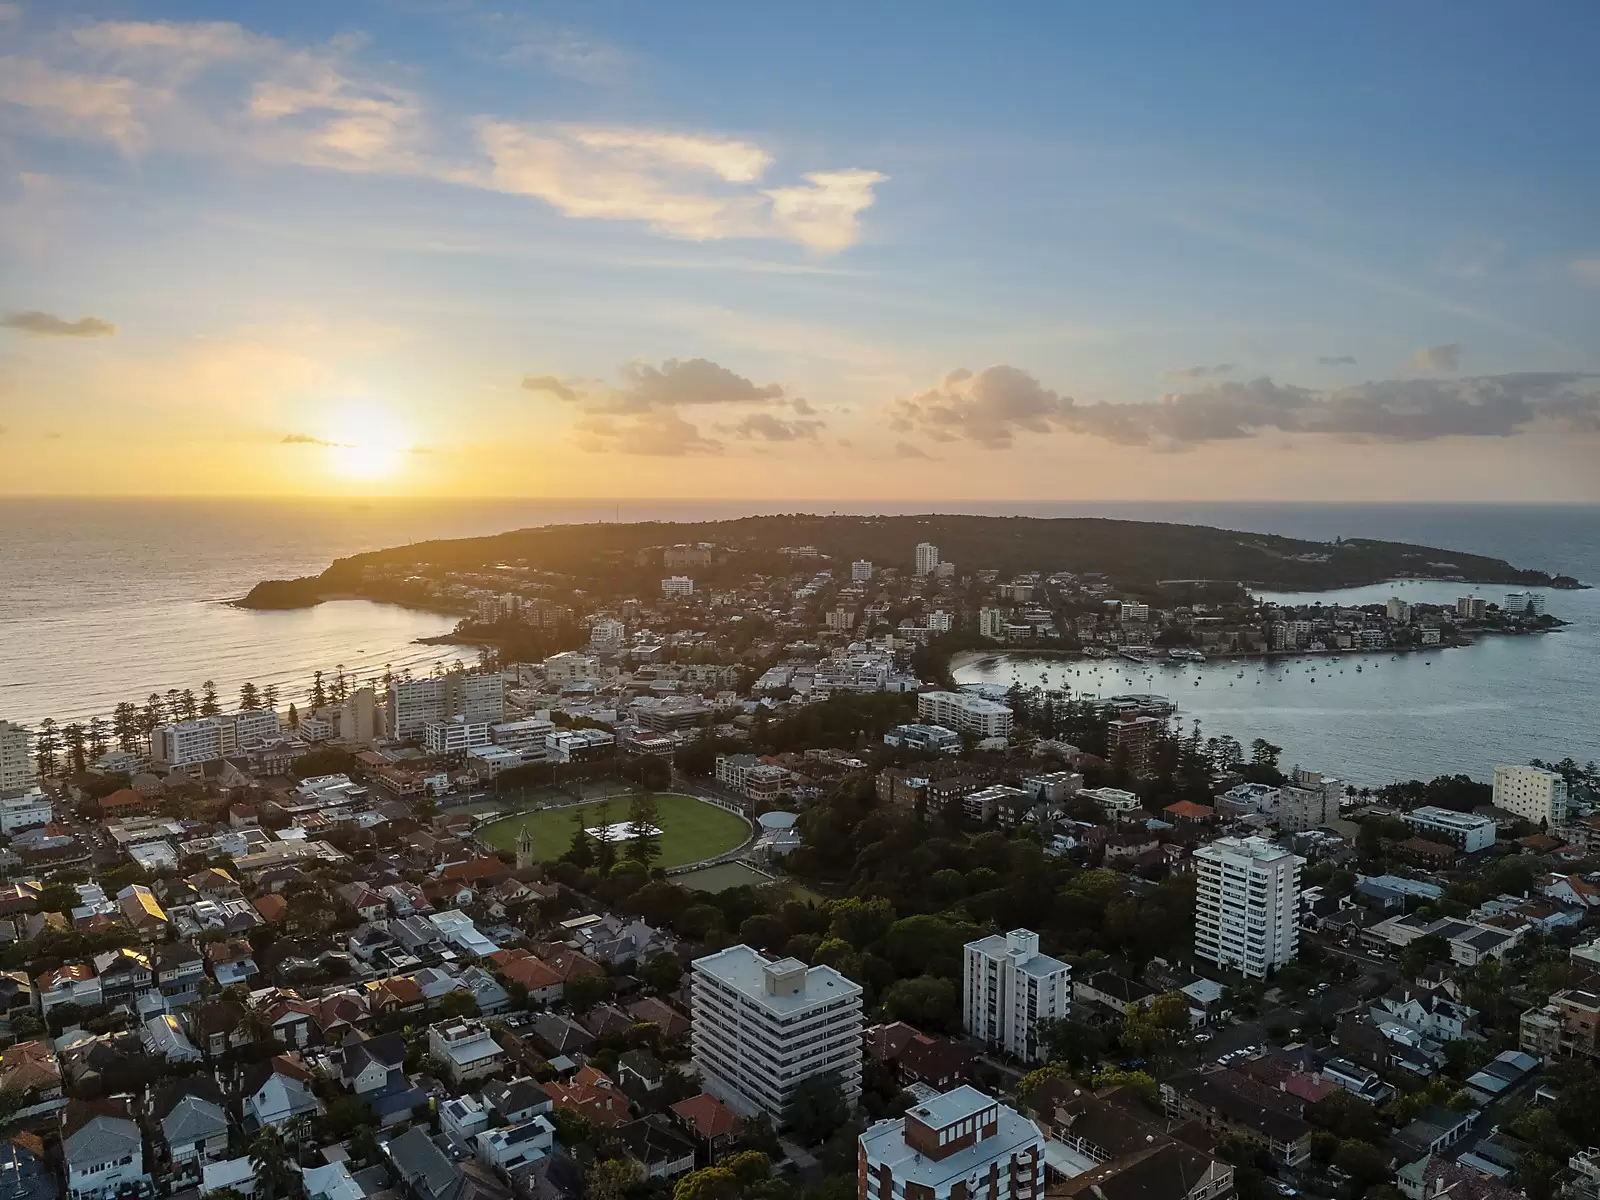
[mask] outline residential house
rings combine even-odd
[[[93,960],[102,995],[101,1002],[110,1008],[125,1004],[131,1009],[137,1007],[137,1000],[152,989],[154,978],[150,960],[146,954],[125,948],[121,948],[96,955]]]
[[[301,1125],[324,1111],[324,1106],[312,1091],[313,1075],[302,1059],[296,1055],[284,1054],[246,1068],[241,1079],[244,1119],[247,1132],[270,1125],[286,1137],[294,1137]]]
[[[635,1023],[651,1023],[660,1028],[663,1037],[669,1040],[687,1035],[691,1029],[689,1019],[666,1002],[656,997],[649,997],[627,1005],[627,1011]]]
[[[742,1122],[736,1113],[709,1093],[701,1093],[670,1106],[669,1112],[679,1125],[694,1136],[704,1151],[704,1159],[708,1162],[714,1161],[722,1155],[742,1133]]]
[[[534,1013],[529,1022],[529,1035],[536,1048],[547,1057],[582,1057],[594,1048],[596,1040],[587,1030],[569,1018],[549,1013]]]
[[[154,946],[151,956],[155,982],[161,994],[164,1008],[169,1012],[195,1003],[200,999],[200,984],[206,978],[205,959],[193,945],[185,940]]]
[[[545,962],[521,948],[498,951],[488,959],[506,980],[523,988],[530,1003],[543,1005],[558,1002],[564,994],[564,984],[561,976]]]
[[[36,980],[42,1014],[48,1015],[52,1009],[61,1004],[72,1004],[82,1008],[98,1007],[102,1002],[102,984],[91,965],[74,962],[44,973]]]
[[[430,1053],[444,1064],[445,1071],[452,1083],[459,1087],[482,1079],[498,1070],[504,1064],[505,1052],[482,1023],[477,1021],[463,1020],[430,1026],[428,1036]]]
[[[616,1131],[627,1157],[638,1164],[646,1180],[671,1180],[695,1168],[696,1142],[662,1114],[651,1114],[621,1126]]]
[[[19,1120],[57,1110],[65,1106],[61,1069],[51,1042],[42,1039],[20,1042],[6,1048],[0,1055],[0,1093],[6,1100],[8,1120]]]
[[[119,1100],[89,1102],[73,1100],[61,1112],[61,1156],[66,1175],[68,1200],[109,1200],[129,1190],[145,1197],[153,1193],[151,1178],[145,1167],[142,1136],[125,1103]]]
[[[244,1021],[245,1007],[234,1001],[220,1000],[200,1003],[186,1010],[185,1017],[191,1039],[206,1056],[214,1059],[230,1051],[250,1044],[253,1038]]]
[[[199,1182],[203,1165],[223,1159],[228,1149],[229,1123],[224,1101],[215,1081],[205,1073],[165,1082],[156,1089],[151,1106],[151,1115],[159,1125],[161,1136],[157,1144],[158,1158],[164,1159],[171,1177],[167,1183],[175,1190]]]
[[[117,904],[124,921],[147,941],[158,941],[165,937],[168,924],[167,914],[158,902],[150,888],[141,884],[131,884],[117,893]]]
[[[550,1154],[554,1146],[555,1134],[554,1127],[544,1115],[536,1115],[526,1121],[478,1133],[475,1138],[478,1160],[487,1165],[510,1174]]]
[[[645,962],[651,955],[675,950],[676,940],[638,919],[625,922],[614,916],[607,916],[597,923],[579,930],[577,936],[579,949],[591,959],[614,966],[628,962]]]
[[[543,1086],[551,1098],[555,1109],[573,1112],[585,1118],[595,1127],[616,1129],[631,1119],[627,1097],[610,1077],[592,1066],[583,1066],[568,1084],[557,1080],[546,1081]]]
[[[387,919],[390,912],[388,900],[383,896],[363,882],[353,882],[340,886],[337,890],[337,895],[352,907],[362,919],[371,922]]]
[[[1277,1163],[1292,1167],[1307,1161],[1310,1153],[1311,1128],[1299,1113],[1298,1099],[1274,1095],[1266,1090],[1247,1089],[1217,1071],[1186,1071],[1160,1084],[1163,1103],[1168,1116],[1194,1119],[1221,1136],[1235,1136],[1265,1149]]]
[[[866,1053],[895,1070],[902,1084],[924,1084],[942,1093],[972,1080],[976,1065],[976,1055],[971,1049],[948,1039],[928,1035],[903,1022],[871,1027],[864,1031],[863,1042]]]
[[[481,1094],[497,1122],[503,1125],[513,1125],[523,1123],[540,1114],[546,1114],[552,1110],[552,1100],[539,1084],[530,1078],[519,1077],[506,1081],[493,1081],[486,1085]]]
[[[240,938],[231,938],[207,943],[206,956],[211,965],[212,972],[218,985],[224,988],[241,983],[247,984],[260,973],[254,957],[253,947],[248,940]]]
[[[400,1012],[421,1012],[426,1005],[421,987],[411,979],[404,976],[395,976],[386,979],[376,980],[365,984],[370,1011],[375,1016],[385,1016]]]
[[[139,1027],[139,1038],[147,1053],[169,1064],[197,1063],[202,1059],[202,1053],[188,1038],[178,1018],[169,1013],[163,1012],[144,1020]]]

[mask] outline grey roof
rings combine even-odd
[[[130,1119],[97,1114],[62,1141],[63,1158],[70,1164],[80,1165],[109,1162],[135,1154],[142,1154],[142,1140],[137,1125]]]
[[[455,1167],[428,1136],[425,1127],[415,1127],[389,1142],[386,1147],[389,1158],[405,1183],[428,1200],[449,1200],[460,1187],[461,1179]]]
[[[229,1125],[225,1111],[218,1105],[196,1095],[184,1095],[161,1120],[162,1132],[169,1146],[201,1142],[220,1133],[226,1133]]]
[[[483,1088],[482,1095],[492,1108],[503,1116],[547,1104],[549,1100],[548,1094],[530,1079],[520,1078],[505,1082],[492,1082]]]

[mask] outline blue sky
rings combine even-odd
[[[1600,14],[1591,4],[1101,5],[553,5],[467,2],[35,4],[0,9],[0,462],[15,490],[398,491],[806,496],[949,495],[962,498],[1600,498],[1595,466],[1600,272],[1595,51]]]

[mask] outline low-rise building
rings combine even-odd
[[[1044,1139],[1032,1121],[970,1086],[962,1086],[923,1102],[900,1117],[875,1123],[858,1137],[858,1200],[967,1200],[975,1196],[988,1200],[1039,1200],[1044,1191]]]
[[[1464,853],[1474,853],[1495,844],[1496,830],[1494,821],[1488,817],[1432,806],[1424,806],[1402,814],[1402,820],[1428,840],[1448,842]]]

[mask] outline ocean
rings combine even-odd
[[[456,648],[420,646],[415,639],[449,630],[450,618],[359,601],[340,601],[292,612],[251,612],[227,606],[259,580],[317,573],[339,556],[431,538],[470,536],[556,522],[714,519],[771,512],[957,512],[1043,516],[1098,516],[1198,524],[1324,540],[1339,536],[1382,537],[1498,556],[1516,563],[1600,583],[1600,506],[1152,504],[856,503],[697,501],[120,500],[0,498],[0,717],[30,723],[107,714],[115,703],[214,680],[227,698],[245,681],[277,684],[286,699],[302,700],[313,670],[344,669],[360,678],[461,656]],[[1308,674],[1303,663],[1258,683],[1221,664],[1155,673],[1158,682],[1207,733],[1266,738],[1284,747],[1284,759],[1367,783],[1460,770],[1483,776],[1494,761],[1600,756],[1600,591],[1549,592],[1551,611],[1573,625],[1543,638],[1487,639],[1473,648],[1374,662],[1357,675],[1352,661]],[[1005,681],[1016,667],[1032,683],[1046,667],[998,657],[968,670],[963,678]],[[1371,597],[1454,598],[1460,586],[1414,584],[1370,589]],[[1128,690],[1124,677],[1061,680],[1088,690]]]

